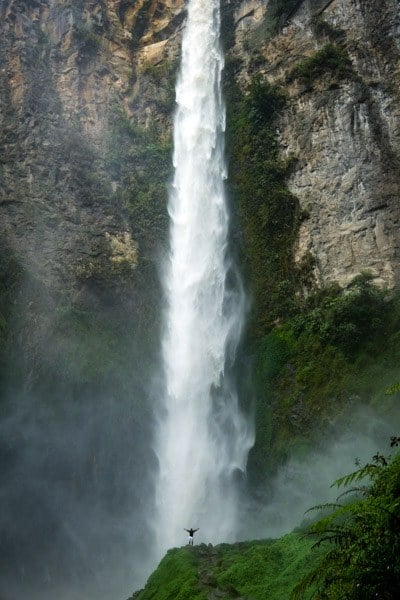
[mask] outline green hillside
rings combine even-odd
[[[170,550],[147,582],[145,589],[135,593],[130,600],[206,600],[229,599],[254,600],[363,600],[397,600],[400,587],[400,547],[399,534],[400,512],[400,455],[397,451],[394,456],[384,456],[378,453],[366,464],[335,482],[335,487],[344,489],[335,502],[314,507],[320,517],[305,530],[291,533],[276,540],[261,540],[214,546],[201,545]],[[400,446],[400,437],[392,436],[391,448]]]
[[[277,600],[288,600],[292,589],[301,577],[305,575],[316,561],[320,552],[310,549],[314,542],[298,533],[292,533],[277,540],[260,540],[214,546],[202,544],[198,546],[170,549],[156,570],[150,577],[144,590],[135,593],[131,598],[137,600],[199,600],[218,599]]]

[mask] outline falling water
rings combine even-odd
[[[174,179],[169,201],[170,225],[170,252],[164,284],[167,303],[162,351],[165,385],[165,395],[158,427],[157,448],[160,470],[157,488],[157,542],[160,555],[169,547],[186,543],[184,528],[201,527],[196,539],[212,542],[234,539],[237,520],[237,494],[235,488],[238,473],[244,470],[247,453],[253,441],[252,428],[239,409],[236,392],[226,372],[234,357],[243,322],[243,295],[238,284],[227,286],[227,279],[232,279],[233,270],[227,256],[228,216],[223,182],[226,176],[224,157],[225,110],[221,92],[221,77],[223,58],[219,43],[220,15],[219,0],[190,0],[186,27],[182,44],[182,64],[176,91],[177,110],[174,123]]]

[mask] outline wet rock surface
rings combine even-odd
[[[400,99],[399,94],[400,62],[400,20],[397,1],[363,3],[346,0],[323,1],[307,0],[297,4],[289,19],[283,24],[278,35],[272,37],[267,26],[260,27],[268,15],[265,4],[258,2],[243,2],[236,12],[237,31],[235,52],[244,59],[245,70],[241,76],[244,80],[252,73],[262,73],[271,81],[282,85],[289,93],[290,101],[277,127],[283,155],[296,157],[297,164],[288,186],[299,200],[304,216],[300,229],[295,258],[299,263],[310,255],[315,259],[314,275],[319,285],[335,281],[346,286],[359,271],[370,271],[378,284],[392,286],[400,281],[399,263],[400,241],[398,232],[400,184],[399,174],[400,156]],[[327,71],[311,84],[293,80],[290,76],[296,66],[307,57],[312,56],[327,44],[335,44],[345,49],[351,60],[351,74],[338,80]]]

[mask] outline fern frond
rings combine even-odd
[[[319,548],[324,542],[328,542],[336,545],[342,542],[344,537],[348,537],[341,531],[337,531],[337,533],[336,534],[328,535],[325,536],[320,538],[314,545],[313,543],[312,549]]]
[[[311,524],[309,528],[310,532],[318,534],[323,533],[334,526],[336,522],[340,528],[344,528],[344,523],[354,518],[362,505],[362,499],[345,505],[339,505],[339,507],[330,514],[320,519],[315,523]]]
[[[384,393],[386,394],[384,395],[392,395],[398,392],[400,392],[400,382],[399,382],[387,388],[386,389]]]
[[[332,550],[325,554],[314,569],[307,574],[302,579],[293,589],[290,596],[290,600],[303,600],[305,592],[314,584],[325,579],[328,571],[332,568],[332,562],[336,556],[336,550]]]
[[[364,495],[368,491],[368,487],[366,486],[361,486],[359,487],[354,487],[344,491],[336,498],[337,501],[345,496],[353,493],[356,494],[360,494]]]
[[[316,505],[308,509],[304,514],[315,511],[321,511],[329,509],[341,508],[342,506],[341,504],[333,503],[323,503],[325,504]]]
[[[290,600],[303,600],[305,592],[317,581],[322,577],[324,573],[322,565],[318,565],[317,568],[310,572],[296,585],[292,591],[290,596]]]
[[[355,482],[363,479],[367,477],[373,478],[381,467],[372,463],[368,463],[363,467],[354,472],[347,475],[334,481],[331,487],[341,487],[350,485]]]

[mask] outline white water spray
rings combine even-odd
[[[241,290],[227,290],[227,277],[231,270],[227,255],[228,216],[223,183],[226,176],[224,153],[225,108],[222,100],[221,81],[223,58],[219,44],[220,15],[219,0],[190,0],[186,27],[183,38],[181,71],[176,90],[177,108],[174,125],[174,161],[175,175],[169,201],[170,227],[170,255],[164,283],[167,302],[162,350],[165,384],[164,405],[158,426],[157,447],[160,469],[157,487],[157,542],[159,556],[169,547],[184,544],[187,536],[182,528],[201,527],[197,539],[213,543],[234,540],[237,523],[237,496],[234,479],[238,472],[244,470],[248,451],[253,442],[252,428],[239,409],[236,393],[226,375],[226,366],[233,358],[241,331],[243,318],[243,295]]]

